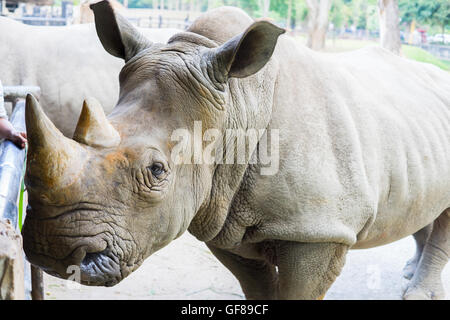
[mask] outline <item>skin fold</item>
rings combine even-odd
[[[450,75],[432,66],[407,60],[376,47],[343,54],[317,53],[299,45],[279,28],[266,21],[254,21],[239,9],[226,7],[213,10],[199,17],[186,32],[176,34],[165,44],[151,43],[123,18],[115,13],[106,0],[93,5],[98,36],[106,51],[125,60],[125,65],[120,73],[120,93],[115,109],[106,117],[93,99],[86,101],[73,139],[65,138],[49,120],[35,99],[28,97],[26,118],[30,144],[26,178],[30,207],[23,229],[25,251],[31,262],[60,277],[68,278],[67,266],[80,265],[83,284],[113,286],[132,272],[150,255],[178,237],[187,230],[208,246],[216,257],[237,277],[248,299],[316,299],[322,297],[340,273],[349,249],[368,248],[393,242],[431,225],[432,229],[418,247],[420,258],[411,260],[412,279],[403,297],[410,299],[437,299],[443,297],[440,274],[449,257],[450,158]],[[256,161],[263,140],[247,141],[249,155],[243,163],[176,163],[171,156],[177,144],[170,137],[180,127],[193,134],[196,120],[202,123],[202,130],[253,129],[279,133],[279,166],[274,174],[261,174],[266,164]],[[231,147],[214,141],[214,150],[230,154]]]

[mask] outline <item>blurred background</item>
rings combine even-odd
[[[289,33],[306,45],[315,50],[334,52],[353,50],[378,43],[387,49],[415,60],[432,63],[450,72],[450,0],[444,0],[120,0],[113,0],[114,7],[137,26],[155,28],[175,28],[184,29],[204,11],[225,5],[240,7],[254,18],[265,18],[287,29]],[[40,25],[66,25],[93,22],[93,16],[89,6],[90,1],[82,0],[1,0],[1,13],[27,24]]]

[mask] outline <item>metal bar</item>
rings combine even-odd
[[[12,102],[19,98],[25,98],[28,93],[32,93],[35,97],[39,98],[40,94],[40,87],[36,86],[4,86],[3,89],[3,96],[5,101]]]
[[[0,146],[0,212],[1,218],[8,219],[11,221],[15,229],[18,224],[17,203],[25,156],[25,149],[20,149],[10,141],[4,141]],[[24,132],[26,131],[25,120],[25,100],[21,99],[16,105],[10,119],[10,121],[16,130]]]
[[[27,21],[32,22],[50,22],[67,23],[67,18],[63,18],[55,17],[51,18],[43,17],[14,17],[15,20],[25,22]]]
[[[4,110],[4,97],[3,88],[1,80],[0,81],[0,109],[3,110]]]

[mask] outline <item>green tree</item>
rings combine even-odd
[[[424,21],[432,25],[440,26],[443,34],[445,33],[446,28],[450,23],[450,0],[422,0],[422,7],[423,9],[422,14]]]
[[[345,10],[349,8],[345,5],[343,0],[336,0],[332,2],[332,6],[330,10],[330,21],[334,26],[336,28],[341,28],[347,22],[348,15]]]
[[[450,23],[450,0],[399,0],[399,5],[402,23],[409,25],[414,21],[420,24],[426,24],[432,26],[438,26],[442,31],[443,34]]]
[[[410,25],[414,20],[416,21],[420,21],[421,19],[419,16],[420,12],[419,7],[419,2],[421,1],[415,0],[399,0],[399,7],[401,18],[401,23],[406,23],[404,24]]]

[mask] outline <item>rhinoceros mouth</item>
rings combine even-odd
[[[70,253],[65,256],[55,256],[54,250],[50,252],[40,247],[39,237],[46,239],[55,237],[55,234],[40,234],[39,231],[45,229],[42,225],[43,222],[49,223],[61,219],[68,219],[72,217],[75,212],[82,214],[89,212],[98,212],[98,210],[71,210],[62,212],[51,218],[42,218],[33,211],[30,205],[27,208],[27,217],[22,232],[24,243],[24,250],[29,261],[51,275],[63,279],[69,279],[84,285],[95,286],[113,286],[121,281],[124,275],[121,269],[121,261],[111,248],[106,244],[106,240],[102,238],[103,232],[94,241],[90,238],[89,243],[79,242],[75,248],[69,245],[66,250],[70,249]],[[72,238],[77,238],[90,237],[81,235],[77,236],[69,235]],[[58,237],[65,237],[60,235],[58,233]],[[73,272],[78,269],[80,272]]]
[[[96,253],[87,253],[80,265],[81,283],[86,285],[95,286],[113,286],[119,282],[122,278],[119,261],[117,257],[116,257],[106,250]]]

